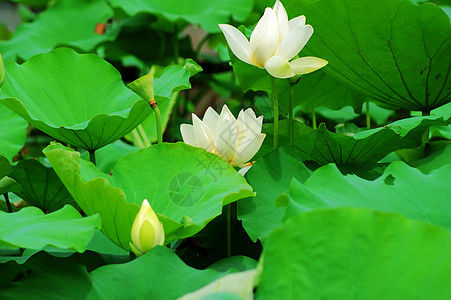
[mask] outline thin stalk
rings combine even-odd
[[[294,142],[293,125],[294,125],[293,120],[293,92],[294,84],[296,83],[290,83],[289,105],[289,109],[288,120],[289,123],[288,128],[288,133],[290,146],[294,146]]]
[[[201,40],[197,46],[195,50],[195,61],[197,61],[200,55],[201,48],[202,48],[204,44],[208,41],[211,36],[211,34],[206,34]]]
[[[3,195],[5,199],[9,214],[10,213],[14,212],[12,210],[12,209],[8,194],[9,193],[4,193]]]
[[[277,149],[278,145],[278,139],[279,119],[279,109],[277,93],[275,78],[271,76],[272,86],[272,98],[273,102],[274,120],[274,132],[273,149]]]
[[[88,150],[90,158],[90,160],[95,166],[96,164],[95,150]]]
[[[140,134],[136,128],[133,130],[132,130],[131,134],[133,137],[133,141],[134,145],[140,148],[144,148],[146,147],[142,139]]]
[[[312,112],[312,125],[313,129],[315,129],[316,131],[317,127],[316,112],[314,109]]]
[[[365,102],[366,106],[366,127],[369,129],[371,129],[371,124],[370,107],[370,102],[368,101]]]
[[[150,147],[151,145],[151,143],[148,137],[147,136],[145,131],[142,125],[143,124],[141,124],[136,127],[138,128],[136,128],[139,133],[140,136],[143,144],[146,147]]]
[[[155,100],[151,100],[149,103],[155,113],[156,119],[157,138],[158,144],[161,144],[163,141],[162,122],[161,119],[161,114],[157,103]]]
[[[232,203],[228,203],[230,204],[227,204],[227,244],[227,257],[230,257],[232,252],[232,248],[231,243],[232,243],[232,239],[231,234],[232,236],[231,227],[231,217],[232,213],[231,208]]]

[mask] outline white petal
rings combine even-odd
[[[217,131],[217,136],[215,142],[216,154],[223,158],[225,160],[229,162],[234,158],[238,147],[238,124],[235,118],[225,104],[219,117]]]
[[[249,53],[250,46],[249,42],[245,36],[239,30],[232,26],[227,24],[218,24],[223,33],[225,37],[230,48],[237,58],[249,64],[253,64],[251,61]]]
[[[232,166],[237,166],[242,164],[248,161],[257,153],[261,146],[266,135],[262,133],[257,135],[251,136],[246,137],[240,144],[237,151],[236,155],[231,163]]]
[[[294,18],[288,21],[289,29],[290,31],[297,27],[304,26],[306,21],[305,15],[304,17],[303,15]]]
[[[261,116],[257,118],[254,112],[251,108],[246,109],[248,110],[242,111],[241,111],[238,117],[238,119],[243,125],[244,134],[247,136],[248,135],[256,135],[261,133],[262,124],[263,120],[263,116]]]
[[[209,128],[194,114],[192,114],[193,122],[193,128],[196,145],[198,147],[204,148],[206,150],[212,152],[213,150],[213,142]]]
[[[278,20],[279,30],[279,44],[281,40],[282,41],[285,36],[289,31],[288,16],[286,11],[284,7],[281,2],[277,0],[274,6],[274,11],[276,15]]]
[[[277,78],[289,78],[295,75],[295,74],[292,70],[288,61],[287,58],[281,55],[275,55],[269,59],[265,65],[265,67],[269,74]]]
[[[290,62],[290,65],[294,73],[298,75],[307,74],[315,71],[327,65],[328,61],[325,60],[320,58],[314,57],[304,57],[296,59],[294,61]]]
[[[208,107],[207,111],[206,111],[204,116],[203,121],[209,128],[211,133],[212,133],[212,137],[214,140],[216,136],[217,124],[219,117],[218,113],[211,107]]]
[[[298,54],[308,41],[313,33],[313,27],[309,25],[304,26],[296,27],[288,33],[281,43],[279,49],[278,54],[285,56],[289,61]]]
[[[250,41],[250,52],[249,50],[250,59],[258,66],[263,68],[267,60],[276,53],[279,43],[279,36],[278,21],[276,16],[274,12],[271,8],[266,8],[264,15],[262,17],[257,24],[251,36]]]
[[[192,146],[196,146],[196,143],[194,135],[193,126],[194,125],[186,124],[181,124],[180,129],[181,134],[184,142],[185,143]]]
[[[253,165],[250,165],[246,166],[240,169],[238,172],[240,174],[243,176],[247,173],[247,172],[252,166]]]

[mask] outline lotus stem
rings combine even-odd
[[[370,102],[368,101],[365,102],[366,106],[366,127],[369,129],[371,129],[371,124],[370,107]]]
[[[315,129],[316,131],[317,127],[316,112],[314,109],[312,112],[312,125],[313,129]]]
[[[161,118],[161,114],[157,103],[155,100],[151,100],[149,103],[153,110],[154,110],[156,119],[157,134],[157,138],[158,144],[161,144],[163,141],[162,123]]]
[[[271,76],[272,86],[272,98],[273,102],[274,120],[274,132],[273,149],[277,149],[278,147],[278,139],[279,119],[279,114],[278,99],[276,85],[275,78]]]
[[[137,130],[141,139],[142,143],[144,146],[145,147],[150,147],[151,145],[151,143],[142,125],[141,124],[137,126]]]
[[[296,83],[290,83],[289,105],[288,110],[289,108],[288,121],[289,119],[288,129],[288,133],[290,146],[294,147],[294,143],[293,124],[294,126],[293,119],[293,96],[294,84]]]
[[[95,150],[88,150],[89,154],[90,160],[95,166],[96,164]]]
[[[132,130],[131,134],[133,138],[133,144],[138,147],[140,148],[144,148],[146,147],[139,132],[138,131],[136,127],[134,130]]]
[[[231,213],[232,215],[231,207],[231,203],[230,203],[228,204],[227,205],[227,244],[227,257],[230,257],[232,252],[232,248],[231,243],[232,243],[232,239],[231,234],[232,236],[231,227]]]
[[[8,212],[11,213],[13,212],[12,209],[8,194],[9,193],[4,193],[3,195],[5,199],[6,204],[8,209]]]

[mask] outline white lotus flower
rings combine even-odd
[[[281,2],[277,0],[273,8],[267,8],[251,34],[250,41],[239,30],[232,26],[227,24],[221,24],[219,25],[233,53],[241,60],[247,63],[267,70],[270,75],[279,78],[288,78],[298,75],[310,73],[324,67],[328,62],[323,59],[315,57],[303,57],[292,60],[301,50],[305,45],[313,33],[313,29],[311,25],[305,25],[306,20],[305,16],[299,16],[289,20],[286,12]]]
[[[241,165],[251,159],[259,150],[266,135],[261,132],[263,116],[257,118],[253,110],[249,108],[246,110],[241,110],[237,119],[235,118],[226,105],[224,105],[219,116],[210,106],[206,112],[202,121],[194,114],[192,113],[193,125],[187,124],[182,124],[180,128],[182,137],[185,143],[195,147],[200,147],[219,156],[230,163],[233,166]]]
[[[150,250],[157,245],[164,245],[165,235],[163,226],[160,220],[151,207],[147,199],[145,199],[133,223],[131,233],[131,238],[130,247],[133,252],[138,256],[142,255]]]

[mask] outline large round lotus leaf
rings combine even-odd
[[[220,32],[218,25],[220,23],[228,23],[231,16],[240,21],[244,21],[253,8],[253,0],[232,0],[222,1],[200,0],[154,0],[150,1],[136,0],[110,0],[113,7],[117,7],[122,9],[130,15],[134,15],[145,12],[164,16],[167,19],[172,22],[177,20],[182,19],[189,23],[200,25],[208,32]]]
[[[311,172],[306,168],[299,156],[300,151],[290,147],[281,147],[276,150],[271,152],[259,159],[245,175],[246,179],[256,192],[256,197],[249,198],[240,200],[237,204],[237,216],[249,236],[254,242],[266,235],[274,229],[280,227],[285,212],[285,208],[281,207],[276,207],[275,200],[278,196],[289,188],[291,180],[295,178],[301,182],[303,182],[309,177]]]
[[[335,165],[331,164],[316,170],[305,183],[293,180],[287,193],[277,200],[282,202],[289,201],[289,207],[287,211],[293,213],[309,211],[319,208],[331,208],[344,206],[370,208],[390,212],[396,212],[410,218],[422,220],[429,223],[451,229],[451,201],[449,201],[451,193],[451,187],[448,183],[451,176],[451,165],[447,165],[433,171],[427,175],[418,170],[398,161],[391,164],[386,168],[383,175],[374,181],[368,181],[355,175],[343,176]]]
[[[31,206],[35,206],[46,212],[50,212],[55,211],[61,208],[66,204],[70,204],[74,202],[67,190],[52,168],[47,168],[38,161],[33,159],[19,161],[13,168],[13,172],[9,176],[22,186],[22,191],[14,192]]]
[[[0,234],[0,246],[9,246],[34,249],[41,249],[46,246],[49,245],[62,249],[70,249],[80,252],[84,252],[96,229],[100,228],[100,218],[97,216],[90,216],[83,219],[79,212],[72,206],[68,205],[55,212],[48,214],[44,214],[40,209],[33,207],[24,208],[15,213],[10,213],[0,212],[0,226],[2,230]]]
[[[5,65],[7,77],[0,93],[0,101],[9,108],[44,132],[57,139],[88,150],[96,150],[120,138],[130,131],[145,119],[152,111],[147,102],[141,99],[123,84],[120,73],[113,67],[98,56],[90,54],[78,54],[73,50],[65,48],[59,48],[48,53],[36,55],[21,66],[13,62]]]
[[[24,146],[26,137],[26,129],[29,123],[12,111],[0,103],[0,154],[6,156],[10,161],[18,153],[20,149]]]
[[[120,160],[110,174],[104,174],[91,163],[81,159],[80,154],[54,142],[43,151],[66,187],[86,214],[91,215],[99,212],[102,219],[102,231],[114,242],[125,249],[129,249],[130,234],[132,223],[144,199],[147,199],[163,223],[167,242],[193,235],[206,226],[209,221],[221,214],[222,206],[242,198],[253,196],[252,189],[241,175],[236,172],[228,163],[217,156],[202,149],[189,146],[183,143],[169,144],[159,144],[131,153]]]
[[[413,148],[421,145],[424,132],[432,125],[447,125],[451,123],[451,117],[433,116],[426,117],[416,117],[400,120],[379,128],[363,131],[351,136],[329,131],[324,124],[320,124],[317,130],[315,130],[302,123],[294,121],[294,146],[301,151],[300,157],[305,161],[314,161],[322,165],[330,163],[334,163],[338,165],[350,165],[368,163],[376,163],[390,153],[398,149]],[[263,124],[263,131],[268,135],[256,157],[258,157],[272,150],[273,124]],[[288,121],[282,120],[279,127],[279,145],[289,145],[288,133]]]
[[[450,283],[451,275],[451,231],[419,221],[411,220],[397,214],[374,211],[366,209],[340,208],[330,210],[319,210],[298,214],[286,220],[282,228],[273,231],[268,237],[263,254],[263,270],[257,290],[257,299],[435,299],[451,299]]]
[[[328,60],[329,64],[324,70],[339,80],[375,100],[385,107],[393,109],[399,108],[422,111],[429,111],[450,101],[451,97],[451,82],[449,74],[451,70],[451,28],[449,18],[443,10],[433,4],[416,5],[407,0],[375,0],[322,0],[318,1],[300,0],[298,1],[285,1],[287,11],[291,17],[302,15],[307,16],[307,23],[312,25],[315,32],[303,50],[304,54],[317,56]]]
[[[13,61],[18,56],[25,60],[27,60],[35,54],[47,52],[60,45],[65,45],[86,51],[90,51],[102,42],[114,40],[118,34],[119,30],[107,30],[104,34],[95,31],[98,23],[106,23],[107,20],[113,17],[113,11],[106,1],[102,0],[65,0],[63,1],[58,1],[44,11],[38,14],[34,21],[20,24],[14,32],[10,40],[0,41],[0,49],[3,53],[6,62]]]
[[[7,283],[0,291],[0,299],[27,299],[31,294],[33,299],[43,300],[48,299],[88,299],[92,300],[123,299],[145,299],[160,300],[177,299],[231,273],[231,271],[220,272],[211,269],[199,270],[186,265],[173,251],[165,247],[157,246],[144,255],[130,262],[102,266],[89,273],[84,265],[78,264],[72,264],[50,270],[32,272],[27,276],[16,281]],[[124,288],[124,283],[127,283],[127,288]],[[132,284],[128,284],[132,280]]]

